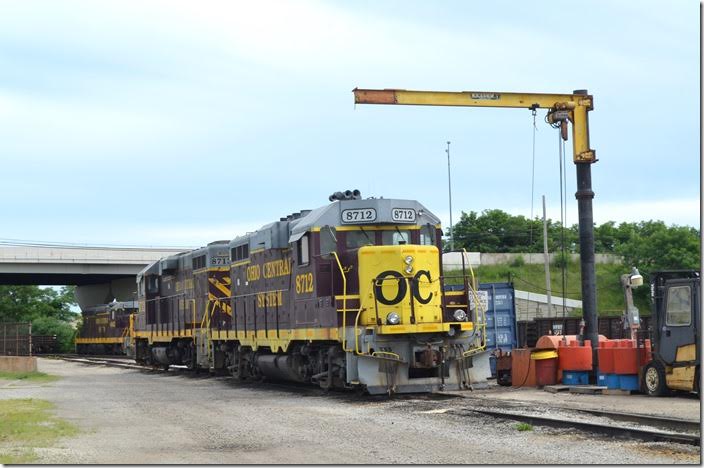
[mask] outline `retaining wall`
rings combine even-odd
[[[37,370],[37,357],[21,356],[0,356],[0,371],[11,372],[33,372]]]

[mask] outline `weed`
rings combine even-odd
[[[533,426],[531,424],[520,422],[522,423],[517,423],[515,427],[518,431],[531,431],[533,430]]]

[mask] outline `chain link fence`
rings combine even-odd
[[[32,350],[31,323],[0,323],[0,355],[9,356],[32,356]]]

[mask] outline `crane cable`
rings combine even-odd
[[[531,111],[533,119],[532,146],[532,167],[531,190],[531,209],[530,213],[529,234],[529,249],[533,250],[532,249],[533,237],[533,222],[532,224],[534,213],[534,197],[535,175],[535,159],[536,137],[537,128],[536,123],[536,115],[537,113],[536,108],[532,108]]]
[[[562,299],[563,336],[565,333],[566,303],[566,266],[567,262],[565,248],[565,232],[566,210],[566,176],[564,156],[565,150],[561,132],[558,126],[558,145],[559,161],[560,183],[560,208],[561,230],[561,261]]]

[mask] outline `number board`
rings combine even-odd
[[[402,208],[393,208],[391,212],[392,216],[392,220],[396,222],[407,223],[415,223],[416,219],[416,212],[414,209]]]
[[[341,216],[341,222],[344,224],[348,224],[371,223],[376,221],[377,216],[375,208],[361,208],[359,209],[347,209],[342,211]]]
[[[211,260],[211,265],[224,266],[229,265],[229,257],[212,257]]]

